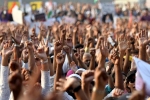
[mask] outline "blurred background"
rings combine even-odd
[[[116,3],[120,4],[124,4],[128,2],[137,2],[141,4],[144,4],[146,1],[150,1],[150,0],[100,0],[100,2],[110,2],[114,1]],[[26,4],[27,3],[40,1],[41,3],[41,1],[45,2],[49,0],[0,0],[0,6],[4,6],[3,5],[5,1],[9,2],[18,1],[16,2],[21,1],[22,1],[23,4]],[[90,4],[95,3],[93,2],[97,0],[53,0],[54,2],[61,3],[70,2],[68,1],[75,2],[88,3],[92,3]]]
[[[46,23],[52,23],[53,20],[57,21],[61,23],[65,20],[65,22],[76,22],[76,20],[81,20],[86,23],[88,21],[83,19],[86,18],[90,20],[87,20],[91,22],[94,20],[99,20],[105,22],[109,22],[109,20],[110,20],[115,23],[115,20],[119,17],[123,17],[129,20],[132,15],[132,21],[134,16],[135,18],[133,19],[139,20],[140,17],[145,15],[145,13],[150,13],[148,11],[150,7],[150,0],[0,0],[0,20],[4,22],[11,21],[13,21],[21,24],[25,22],[30,24],[34,22],[43,21],[51,21]],[[17,20],[20,19],[19,21]]]

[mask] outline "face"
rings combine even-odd
[[[131,79],[130,77],[128,84],[126,85],[130,88],[131,92],[135,91],[135,75],[133,75],[132,77],[131,75]]]
[[[83,59],[83,63],[87,65],[89,68],[91,57],[91,55],[89,54],[84,54]]]

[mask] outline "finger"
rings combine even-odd
[[[63,91],[64,91],[62,87],[56,87],[56,90]]]
[[[59,81],[60,82],[56,82],[56,86],[60,86],[59,87],[63,85],[61,84],[65,84],[63,82]]]
[[[60,78],[59,81],[60,82],[65,83],[66,79],[64,79]]]

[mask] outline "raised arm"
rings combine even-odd
[[[8,81],[9,70],[8,66],[9,62],[9,60],[13,52],[13,48],[8,46],[8,45],[6,42],[3,47],[2,54],[1,70],[0,75],[0,100],[9,100],[10,92]]]
[[[95,70],[95,48],[91,48],[90,51],[90,53],[92,56],[90,63],[89,69],[91,70]]]
[[[43,47],[37,49],[39,50],[35,52],[35,55],[36,57],[41,59],[41,80],[42,94],[46,95],[49,91],[50,89],[50,74],[49,65],[47,57],[46,52],[45,52]]]
[[[107,84],[108,80],[108,78],[104,68],[98,67],[97,67],[94,73],[95,85],[93,89],[91,100],[103,100],[103,99],[105,95],[105,85]]]
[[[31,70],[32,72],[35,66],[35,62],[34,53],[33,46],[32,42],[26,42],[26,45],[28,49],[29,54],[28,63],[30,72]]]
[[[58,53],[56,57],[56,61],[57,65],[56,70],[56,74],[54,82],[54,90],[56,90],[56,83],[59,79],[60,78],[62,77],[63,72],[62,71],[62,67],[65,60],[65,55],[61,54],[63,53]]]
[[[78,64],[78,66],[82,68],[87,69],[87,67],[82,61],[80,58],[80,55],[77,53],[74,54],[74,55],[78,61],[79,66]]]

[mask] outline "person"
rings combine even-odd
[[[143,74],[149,79],[149,73],[147,72],[141,74],[138,68],[140,64],[144,68],[145,66],[140,62],[135,62],[135,57],[144,62],[150,63],[149,59],[150,51],[150,40],[148,35],[149,25],[147,20],[136,22],[133,19],[130,23],[130,27],[128,26],[129,20],[125,20],[121,18],[117,19],[115,28],[111,21],[103,22],[105,23],[95,20],[91,20],[91,18],[95,18],[100,15],[92,16],[90,14],[92,5],[88,4],[77,4],[77,7],[81,6],[81,9],[77,8],[73,3],[68,3],[59,6],[53,11],[55,12],[53,18],[60,17],[60,21],[55,21],[50,27],[41,22],[40,25],[35,27],[30,27],[35,22],[28,24],[23,22],[23,25],[17,24],[12,24],[9,22],[0,22],[0,64],[1,62],[0,71],[0,100],[70,100],[140,100],[144,100],[150,97],[150,96],[147,90],[149,81],[142,81],[144,85],[139,89],[135,84],[141,85],[141,82],[137,83],[137,76],[144,79]],[[78,15],[73,17],[76,19],[74,23],[64,21],[62,17],[66,16],[70,19],[74,14]],[[39,33],[35,30],[38,27]],[[74,13],[69,13],[72,9]],[[146,67],[149,71],[148,64]],[[132,9],[127,9],[131,12]],[[125,18],[130,16],[126,15]]]

